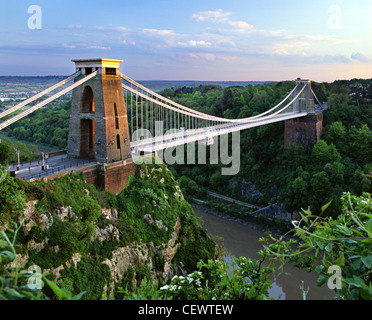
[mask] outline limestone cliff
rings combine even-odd
[[[178,185],[170,171],[163,165],[139,166],[136,175],[130,179],[126,188],[117,196],[105,192],[85,183],[83,176],[73,174],[47,183],[41,182],[28,183],[17,181],[28,198],[23,216],[23,229],[17,243],[17,260],[19,268],[27,268],[32,265],[38,266],[61,286],[76,294],[86,290],[85,299],[99,299],[103,297],[120,300],[122,289],[134,289],[144,277],[153,282],[164,283],[176,274],[184,274],[196,268],[196,263],[202,259],[215,258],[215,245],[206,232],[198,223],[191,207],[184,199]]]

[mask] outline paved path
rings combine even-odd
[[[16,165],[9,167],[9,171],[15,171],[15,177],[25,180],[37,179],[58,173],[69,171],[83,167],[86,167],[91,165],[95,165],[97,162],[91,159],[69,159],[66,154],[48,158],[44,163],[44,171],[43,168],[43,161],[39,160],[23,163],[19,167]]]
[[[213,197],[217,198],[230,202],[235,203],[239,205],[254,209],[259,209],[263,207],[255,205],[254,205],[244,202],[228,197],[212,192],[209,191],[208,194]]]

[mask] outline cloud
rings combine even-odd
[[[240,21],[228,21],[228,24],[234,27],[235,28],[242,30],[250,30],[254,29],[254,26],[247,23],[248,22]]]
[[[129,32],[132,30],[124,26],[117,26],[119,27],[115,27],[114,29],[120,32]]]
[[[236,56],[232,56],[220,54],[210,53],[202,53],[190,52],[189,54],[188,52],[188,57],[193,59],[196,60],[206,61],[210,62],[219,61],[223,61],[228,63],[238,58]]]
[[[74,44],[67,44],[65,43],[61,45],[65,48],[71,49],[75,49],[76,47],[76,45]]]
[[[154,34],[160,36],[174,36],[175,34],[173,30],[167,30],[151,29],[143,29],[143,30],[145,33],[149,33]]]
[[[351,55],[351,59],[354,60],[356,60],[360,62],[367,62],[368,60],[368,58],[364,55],[360,53],[354,53]]]
[[[227,22],[228,18],[231,14],[230,12],[225,12],[221,9],[219,9],[215,11],[208,11],[196,13],[192,15],[192,18],[199,22],[205,22],[205,21],[213,23],[222,23]]]
[[[77,30],[83,29],[84,28],[80,25],[76,24],[69,24],[67,27],[68,29]]]
[[[196,41],[198,40],[190,40],[186,42],[179,42],[177,43],[181,46],[185,46],[185,47],[189,46],[194,47],[208,47],[212,45],[212,43],[207,41],[202,40]]]
[[[326,42],[335,45],[347,43],[352,42],[354,42],[349,40],[340,39],[334,36],[324,36],[320,35],[315,36],[313,35],[312,35],[305,36],[306,39],[311,41],[318,42]]]
[[[104,50],[110,50],[111,48],[112,47],[98,46],[95,45],[87,47],[91,49]]]
[[[229,20],[229,18],[231,14],[231,12],[225,12],[221,9],[219,9],[215,11],[206,11],[204,12],[194,13],[191,18],[199,22],[207,22],[221,24],[227,24],[240,31],[249,30],[255,29],[254,28],[254,26],[247,23],[248,22],[242,21],[233,21]]]

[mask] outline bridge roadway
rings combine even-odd
[[[182,145],[199,141],[208,140],[214,137],[255,127],[296,118],[304,117],[308,115],[307,111],[299,113],[295,112],[289,112],[287,113],[265,117],[244,123],[231,123],[197,129],[187,130],[178,130],[174,133],[147,138],[131,142],[131,147],[132,151],[137,153],[141,151],[149,153]]]
[[[23,163],[20,164],[19,169],[17,164],[9,167],[8,171],[15,173],[15,177],[28,181],[32,179],[38,179],[59,173],[70,171],[85,167],[91,166],[97,164],[97,161],[93,159],[69,159],[67,154],[51,157],[45,160],[44,164],[44,171],[43,168],[43,161],[39,160]]]

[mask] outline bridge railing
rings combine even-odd
[[[85,160],[73,162],[56,167],[51,168],[49,169],[48,167],[43,171],[36,173],[32,173],[29,175],[27,175],[20,177],[24,180],[38,179],[66,171],[72,170],[73,168],[78,169],[82,168],[83,167],[87,164],[95,165],[98,162],[94,159],[87,159]]]

